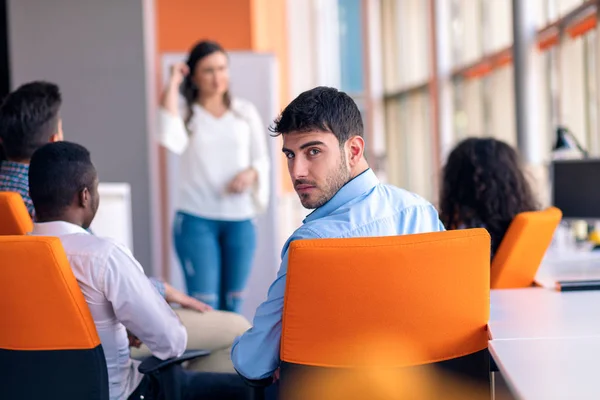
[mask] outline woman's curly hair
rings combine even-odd
[[[468,138],[459,143],[450,154],[443,170],[443,174],[440,203],[440,218],[447,229],[483,227],[490,233],[492,245],[492,255],[494,255],[514,217],[521,212],[537,210],[538,206],[530,186],[521,168],[520,161],[516,151],[506,143],[492,138]]]

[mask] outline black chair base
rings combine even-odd
[[[153,356],[147,358],[138,366],[138,371],[150,378],[146,390],[151,394],[149,400],[180,400],[183,398],[181,376],[181,364],[186,361],[209,355],[211,351],[205,350],[187,350],[182,356],[165,360],[161,360]]]

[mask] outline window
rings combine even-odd
[[[514,87],[512,0],[381,0],[381,17],[384,52],[384,75],[388,174],[391,182],[422,194],[432,200],[438,194],[434,177],[443,161],[436,158],[434,147],[442,141],[435,123],[441,115],[452,115],[450,132],[444,127],[444,147],[450,138],[454,143],[469,136],[492,136],[518,147]],[[600,88],[598,65],[600,44],[596,26],[597,2],[590,0],[527,0],[528,10],[536,14],[532,16],[538,47],[531,50],[534,105],[529,116],[536,144],[543,153],[542,166],[538,156],[530,156],[543,169],[549,162],[557,124],[564,124],[592,154],[600,154],[599,108],[598,92]],[[437,77],[438,67],[431,62],[439,62],[441,52],[452,63],[450,76]],[[438,18],[435,28],[448,30],[437,35],[448,35],[442,50],[432,38],[434,31],[432,18]],[[442,101],[438,92],[441,86],[445,90]]]
[[[388,43],[384,56],[385,72],[386,121],[387,171],[390,182],[415,192],[430,200],[434,200],[436,193],[435,186],[434,155],[432,139],[431,110],[429,93],[430,67],[430,11],[428,2],[420,0],[384,0],[382,11],[385,36],[384,42]]]
[[[364,62],[363,49],[363,32],[361,6],[361,0],[338,0],[339,35],[341,89],[351,94],[355,94],[362,95],[364,88],[364,75],[363,66]]]

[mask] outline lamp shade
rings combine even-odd
[[[583,157],[587,157],[588,155],[587,151],[581,146],[573,134],[566,127],[562,126],[558,126],[556,130],[556,141],[553,147],[553,151],[577,150],[582,153]]]

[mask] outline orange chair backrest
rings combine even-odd
[[[23,235],[32,231],[33,227],[33,223],[22,198],[20,194],[15,192],[0,192],[0,235]]]
[[[551,207],[541,211],[519,213],[511,223],[492,261],[491,270],[491,289],[520,288],[531,286],[546,251],[551,243],[555,231],[562,217],[562,212],[557,208]]]
[[[0,236],[0,280],[2,287],[0,296],[0,349],[13,350],[71,350],[92,349],[99,345],[100,341],[90,312],[84,297],[73,274],[59,239],[54,237],[20,236]]]
[[[486,327],[489,315],[489,278],[490,236],[483,228],[388,237],[366,238],[301,240],[291,243],[288,258],[287,286],[285,294],[280,357],[282,361],[303,365],[329,367],[362,367],[370,365],[401,367],[431,363],[471,354],[486,348],[488,339]]]

